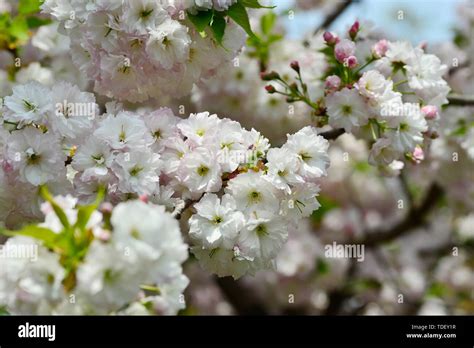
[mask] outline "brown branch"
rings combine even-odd
[[[354,0],[344,0],[335,6],[335,7],[332,12],[328,14],[323,22],[315,29],[314,34],[315,35],[321,30],[329,28],[334,21],[350,6],[353,1]]]
[[[436,184],[433,184],[429,189],[422,203],[417,207],[412,207],[409,213],[401,222],[390,229],[372,232],[360,240],[354,242],[357,244],[362,244],[370,247],[379,245],[393,240],[407,233],[415,228],[422,226],[425,222],[426,215],[434,208],[436,204],[443,194],[442,188]]]
[[[346,300],[348,298],[352,295],[349,284],[350,284],[350,280],[354,277],[357,263],[355,259],[349,259],[350,264],[346,274],[346,280],[342,286],[331,291],[328,295],[328,306],[325,310],[323,314],[324,315],[332,316],[341,314]]]
[[[446,106],[474,106],[474,96],[469,96],[453,94],[447,97],[449,104]]]
[[[338,138],[341,135],[345,133],[345,130],[342,128],[338,128],[340,129],[335,129],[318,134],[328,140],[334,140]]]
[[[252,296],[249,296],[249,292],[250,290],[243,286],[241,282],[237,281],[230,277],[219,277],[215,276],[215,280],[220,289],[226,298],[233,307],[238,315],[266,315],[268,314],[266,310],[262,304],[257,299]]]
[[[354,243],[361,244],[370,247],[376,247],[382,244],[393,240],[411,231],[417,227],[422,226],[425,222],[426,215],[434,208],[439,199],[443,195],[443,191],[437,184],[433,184],[428,190],[422,203],[418,207],[411,206],[410,211],[403,221],[398,224],[394,227],[388,230],[373,232],[368,235],[364,238]],[[333,291],[329,294],[329,304],[324,315],[336,315],[343,314],[344,305],[347,299],[353,295],[352,291],[348,285],[355,274],[355,270],[356,264],[355,259],[351,259],[351,265],[347,274],[346,284]],[[410,306],[410,312],[414,312],[418,310],[420,303],[415,300]]]
[[[468,60],[463,63],[457,66],[451,67],[448,72],[448,75],[451,76],[461,69],[468,67],[469,67],[470,63]]]
[[[175,219],[180,220],[184,212],[192,206],[195,204],[193,203],[199,202],[203,195],[201,195],[198,199],[194,200],[191,199],[186,201],[184,206],[179,213],[175,215]]]

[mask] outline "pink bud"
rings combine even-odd
[[[328,31],[326,31],[325,33],[324,31],[323,37],[326,43],[331,46],[334,45],[339,42],[339,39],[336,34],[334,34]]]
[[[13,172],[14,168],[12,164],[9,162],[5,160],[2,163],[2,169],[3,169],[5,173],[9,173]]]
[[[414,162],[418,164],[422,161],[424,160],[424,153],[423,149],[419,146],[416,146],[412,154],[412,158]]]
[[[341,63],[344,63],[347,57],[348,58],[354,55],[355,51],[355,46],[354,42],[346,39],[343,40],[336,44],[335,49],[335,56],[337,60]]]
[[[356,57],[355,56],[351,56],[347,58],[345,62],[350,69],[351,69],[357,66],[358,62]]]
[[[145,203],[148,203],[148,195],[144,194],[143,194],[139,196],[139,200],[140,200]]]
[[[275,80],[280,78],[279,74],[277,72],[273,71],[269,72],[264,72],[260,73],[260,76],[263,81],[270,81]]]
[[[330,90],[338,90],[340,86],[341,82],[341,79],[336,75],[330,75],[332,76],[328,76],[325,81],[325,87]]]
[[[427,105],[421,108],[421,112],[424,116],[426,119],[431,120],[436,119],[438,116],[438,110],[436,106],[431,105]]]
[[[422,50],[426,50],[428,46],[428,42],[427,41],[423,41],[419,43],[418,47],[422,49]]]
[[[359,21],[356,20],[353,24],[349,30],[349,35],[353,41],[355,39],[359,31],[360,27]]]
[[[93,232],[94,232],[95,237],[102,241],[106,242],[106,241],[110,240],[111,236],[111,232],[105,229],[101,228],[95,228]]]
[[[378,59],[379,58],[384,57],[388,49],[388,41],[384,39],[383,39],[379,41],[372,47],[372,53],[374,57]]]
[[[298,73],[300,72],[300,66],[298,61],[293,61],[290,63],[290,67]]]
[[[268,86],[265,86],[266,91],[270,94],[272,94],[276,92],[276,91],[275,87],[271,85],[266,85]]]
[[[109,202],[104,202],[100,205],[99,210],[104,214],[109,214],[111,213],[113,209],[113,205]]]

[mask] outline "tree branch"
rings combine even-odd
[[[453,94],[447,97],[449,104],[446,106],[474,106],[474,96],[469,96]]]
[[[460,69],[468,67],[470,64],[470,63],[467,59],[465,62],[460,65],[456,66],[450,68],[448,72],[448,75],[451,76],[457,72]]]
[[[338,138],[341,135],[345,133],[345,130],[342,128],[338,128],[340,129],[335,129],[328,131],[320,133],[319,135],[323,137],[327,140],[334,140]]]
[[[241,282],[237,281],[230,277],[219,277],[215,276],[215,280],[220,289],[226,298],[233,307],[238,315],[266,315],[268,314],[266,310],[262,304],[253,296],[247,296],[249,290],[242,286]]]
[[[422,226],[425,222],[426,215],[434,208],[437,202],[443,195],[443,189],[437,184],[433,184],[429,189],[422,203],[417,207],[412,207],[405,219],[391,229],[372,232],[360,240],[355,242],[358,244],[362,244],[370,247],[391,241],[403,235],[417,227]]]
[[[323,22],[315,29],[314,34],[315,35],[321,30],[329,28],[332,23],[350,6],[353,1],[354,0],[344,0],[340,2],[342,3],[336,5],[332,12],[328,14]]]

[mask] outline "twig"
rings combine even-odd
[[[238,315],[266,315],[268,314],[266,310],[262,304],[257,299],[252,296],[247,296],[248,292],[242,285],[239,281],[236,281],[230,277],[225,277],[221,278],[216,276],[215,279],[216,283],[229,302],[233,307]]]
[[[411,208],[413,204],[413,195],[412,195],[408,184],[407,179],[403,171],[402,171],[398,178],[399,178],[400,183],[403,190],[410,205]]]
[[[448,72],[448,75],[451,76],[457,72],[460,69],[468,67],[470,64],[470,62],[468,60],[463,63],[457,66],[451,67]]]
[[[433,184],[429,189],[422,203],[417,207],[412,207],[410,211],[403,221],[402,221],[394,227],[388,230],[376,231],[369,234],[364,238],[355,242],[358,244],[362,244],[368,247],[374,246],[391,241],[407,233],[417,227],[422,226],[425,222],[425,217],[434,207],[443,194],[442,188],[436,184]]]
[[[350,6],[353,1],[354,0],[342,0],[341,3],[336,6],[332,12],[328,14],[322,24],[318,26],[314,32],[314,36],[315,35],[321,30],[329,28],[332,23]]]
[[[341,135],[345,133],[345,130],[342,128],[338,128],[340,129],[335,129],[318,134],[328,140],[334,140],[338,138]]]
[[[346,299],[351,296],[351,293],[349,285],[355,273],[357,263],[355,259],[349,259],[350,264],[348,270],[346,274],[346,280],[343,286],[339,288],[335,289],[329,293],[328,300],[329,303],[328,306],[324,312],[324,315],[334,316],[335,315],[341,314],[343,308],[345,303]]]
[[[191,199],[186,201],[185,205],[183,207],[179,213],[175,215],[175,218],[178,220],[180,220],[182,216],[183,213],[188,209],[195,203],[199,201],[202,197],[204,195],[201,195],[198,199],[194,200]]]
[[[453,94],[447,97],[449,104],[446,106],[474,106],[474,96],[469,96]]]

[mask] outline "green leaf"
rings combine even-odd
[[[339,206],[336,202],[329,198],[323,195],[319,195],[321,196],[317,197],[318,201],[320,202],[321,206],[318,210],[314,211],[311,216],[312,220],[317,223],[321,223],[323,218],[326,213],[330,211],[339,207]]]
[[[244,7],[251,8],[264,8],[271,9],[277,7],[275,6],[264,6],[260,5],[259,0],[240,0],[240,1]]]
[[[102,201],[105,195],[105,191],[104,187],[100,187],[96,199],[94,203],[89,205],[83,206],[77,208],[78,213],[77,216],[77,220],[74,227],[78,228],[82,231],[85,229],[88,222],[93,212],[97,209],[99,205]]]
[[[6,308],[7,307],[0,307],[0,316],[10,315],[9,314],[9,313]]]
[[[200,32],[204,31],[206,27],[210,24],[213,18],[213,11],[198,11],[197,14],[193,14],[189,12],[187,13],[190,20],[199,32]]]
[[[316,268],[319,275],[324,275],[329,273],[330,269],[330,264],[324,260],[319,258],[318,257],[316,264]]]
[[[254,37],[255,37],[255,35],[252,30],[251,28],[249,19],[248,14],[246,9],[241,2],[237,2],[229,8],[227,12],[228,16],[234,20],[238,25],[242,27],[249,36]]]
[[[5,30],[7,29],[10,23],[10,18],[8,13],[1,13],[0,16],[0,29]]]
[[[271,32],[273,28],[277,18],[276,14],[273,12],[269,12],[264,15],[261,18],[260,22],[261,30],[264,35],[269,35]]]
[[[436,282],[431,285],[431,287],[427,289],[426,296],[429,297],[442,297],[447,294],[447,289],[445,285],[441,283],[437,282]]]
[[[354,164],[354,169],[359,172],[365,173],[369,172],[374,168],[366,161],[359,161]]]
[[[222,44],[222,42],[224,35],[226,26],[226,22],[224,18],[220,15],[214,15],[214,17],[212,21],[211,28],[213,34],[216,40],[219,44]]]
[[[54,246],[56,242],[60,239],[60,235],[47,228],[34,225],[28,225],[17,231],[11,231],[3,229],[0,229],[0,234],[8,236],[21,236],[30,237],[43,242],[46,247],[50,247]]]
[[[39,0],[19,0],[18,11],[18,13],[23,15],[35,13],[39,12],[40,10],[41,1]]]
[[[44,185],[40,187],[40,194],[46,201],[50,203],[54,211],[64,228],[69,229],[70,225],[70,224],[66,215],[62,208],[56,203],[51,195],[48,190],[46,186],[44,186]]]
[[[17,40],[17,41],[24,42],[28,41],[29,37],[29,30],[27,22],[25,18],[20,16],[18,16],[12,20],[8,29],[9,32],[11,36]]]
[[[373,290],[380,290],[382,286],[382,285],[377,279],[371,278],[366,278],[362,279],[359,279],[354,281],[350,284],[356,292],[363,292]]]
[[[30,29],[34,29],[40,27],[44,25],[48,25],[48,24],[52,23],[52,20],[50,19],[35,17],[28,17],[27,20],[27,24]]]

